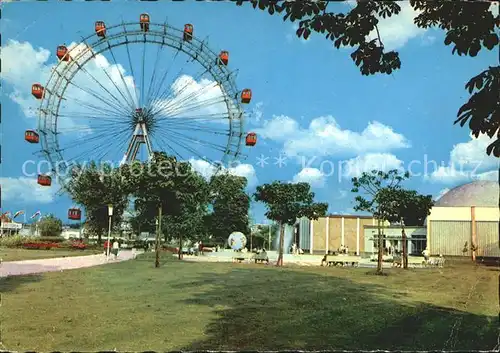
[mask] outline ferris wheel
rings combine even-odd
[[[108,26],[102,21],[95,22],[94,33],[82,39],[80,45],[58,45],[56,52],[58,63],[53,69],[46,84],[34,83],[31,88],[32,95],[40,101],[37,129],[25,131],[25,140],[30,143],[40,143],[42,153],[51,167],[50,173],[38,174],[38,184],[50,187],[55,176],[63,189],[72,168],[88,161],[119,161],[123,164],[138,160],[151,158],[156,151],[162,151],[184,161],[195,159],[208,162],[216,171],[242,155],[242,145],[253,146],[257,143],[257,134],[244,132],[244,105],[250,103],[253,94],[250,89],[238,90],[234,81],[236,72],[228,70],[229,53],[226,49],[217,53],[209,48],[206,42],[195,38],[193,24],[186,24],[182,31],[167,24],[151,23],[149,14],[141,14],[137,22]],[[177,75],[171,76],[178,69]]]

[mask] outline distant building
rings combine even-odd
[[[500,216],[499,205],[499,199],[500,190],[498,182],[488,181],[474,181],[474,182],[459,186],[449,191],[437,200],[427,219],[427,245],[431,254],[435,255],[442,254],[446,256],[472,256],[471,243],[477,246],[476,257],[500,257],[499,240],[499,220]]]
[[[365,243],[364,238],[364,226],[369,225],[375,226],[377,223],[376,219],[372,216],[342,215],[329,215],[312,221],[304,217],[298,220],[294,227],[285,227],[285,233],[293,233],[295,242],[305,253],[314,254],[324,254],[330,251],[336,251],[342,245],[347,246],[351,252],[359,254],[364,252]]]
[[[11,218],[6,215],[0,215],[0,234],[14,234],[19,232],[23,227],[22,223],[18,223],[14,222]]]

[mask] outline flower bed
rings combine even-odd
[[[75,249],[84,250],[87,248],[87,244],[84,243],[80,241],[76,241],[71,244],[71,248]]]
[[[39,249],[37,250],[44,249],[49,250],[54,248],[58,248],[60,247],[59,243],[39,242],[28,242],[30,243],[25,243],[23,244],[23,248],[28,249]]]

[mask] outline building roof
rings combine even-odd
[[[325,217],[334,218],[340,218],[357,219],[355,218],[364,219],[372,219],[374,218],[373,215],[362,215],[344,214],[330,214]],[[319,217],[322,218],[324,217]]]
[[[476,181],[459,186],[452,189],[446,193],[434,203],[436,207],[468,207],[472,206],[483,207],[498,207],[499,203],[499,194],[500,192],[499,183],[494,181]]]

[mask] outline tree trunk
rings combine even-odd
[[[160,260],[159,262],[160,256],[160,241],[161,227],[162,207],[160,204],[158,211],[158,227],[156,237],[156,246],[155,253],[156,251],[155,258],[155,266],[156,268],[160,267]]]
[[[180,234],[179,239],[179,244],[178,259],[181,260],[183,259],[183,255],[182,246],[183,241],[182,234]]]
[[[98,245],[100,246],[102,243],[102,235],[100,231],[98,234]]]
[[[377,269],[377,273],[380,274],[382,273],[383,253],[383,245],[382,228],[381,230],[382,225],[382,221],[379,219],[377,220],[378,224],[378,254]]]
[[[280,233],[279,244],[278,255],[277,266],[283,266],[283,262],[284,242],[284,228],[282,223],[280,222],[279,226],[280,228]]]
[[[408,254],[407,239],[405,231],[404,225],[402,222],[402,264],[404,269],[408,269]]]

